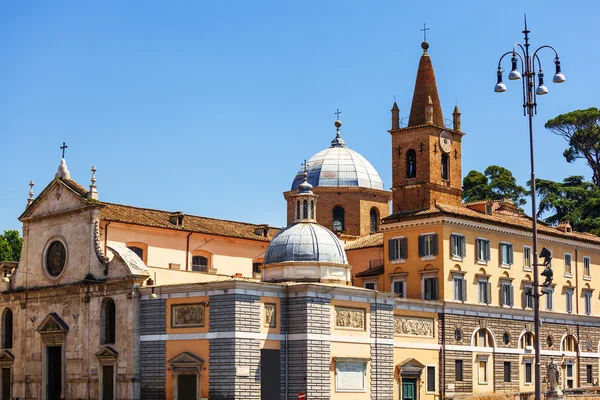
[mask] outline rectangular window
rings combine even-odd
[[[588,364],[587,366],[586,364],[586,383],[591,384],[593,383],[593,366]]]
[[[554,290],[551,288],[547,288],[545,298],[546,296],[546,309],[547,311],[551,311],[554,309],[554,305],[553,298]]]
[[[366,390],[366,363],[362,362],[336,361],[336,391],[351,392],[362,392]]]
[[[464,302],[467,298],[467,292],[466,294],[467,285],[465,280],[462,275],[454,275],[453,278],[453,299],[456,301],[460,301]]]
[[[397,280],[393,281],[393,291],[397,296],[401,298],[405,298],[406,297],[405,290],[405,281],[403,280]]]
[[[572,259],[571,254],[567,253],[565,253],[564,256],[564,274],[567,275],[572,275],[572,267],[571,269]]]
[[[513,263],[513,248],[512,244],[506,243],[500,243],[500,261],[501,265],[512,265]]]
[[[364,288],[372,290],[376,290],[376,283],[374,282],[364,282],[363,286]]]
[[[419,257],[437,256],[437,234],[427,234],[419,236]]]
[[[405,260],[407,257],[407,238],[395,238],[388,240],[389,261]]]
[[[466,256],[466,241],[464,236],[456,234],[452,234],[450,237],[451,251],[451,257],[462,258]]]
[[[504,376],[504,382],[511,382],[511,362],[504,362],[503,374]]]
[[[525,368],[525,384],[527,384],[529,385],[533,383],[532,362],[531,360],[525,360],[524,366]]]
[[[438,296],[437,297],[438,287],[438,281],[437,277],[427,277],[423,279],[423,300],[437,300]]]
[[[574,386],[574,367],[573,362],[567,362],[566,365],[566,384],[567,388],[573,388]]]
[[[583,257],[583,271],[584,277],[589,277],[591,276],[590,263],[590,258],[588,257]]]
[[[429,392],[435,392],[436,386],[436,381],[435,366],[427,366],[426,383],[426,391]]]
[[[565,289],[566,308],[566,312],[568,313],[572,313],[573,311],[573,290],[569,289],[567,289],[566,291]]]
[[[531,247],[527,246],[524,246],[523,251],[523,262],[524,262],[523,266],[525,270],[530,270],[532,269],[531,258]]]
[[[489,283],[487,279],[481,279],[478,281],[479,303],[486,304],[490,304],[491,302],[491,283]]]
[[[479,359],[479,371],[478,378],[479,384],[487,384],[487,359]]]
[[[476,242],[477,252],[477,260],[479,261],[486,262],[490,260],[490,242],[486,239],[478,238]]]
[[[501,305],[504,306],[508,306],[512,307],[514,304],[514,288],[511,282],[503,282],[501,286]]]
[[[463,381],[463,360],[455,360],[455,381]]]
[[[585,291],[584,294],[584,311],[586,315],[591,315],[592,309],[591,311],[592,305],[592,293],[589,291]]]
[[[526,285],[524,286],[523,297],[523,307],[532,309],[534,304],[533,299],[533,289],[531,285]]]

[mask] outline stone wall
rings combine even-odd
[[[393,341],[394,335],[393,305],[373,302],[370,306],[370,312],[371,338],[376,340],[371,345],[371,398],[381,400],[393,400],[394,373],[393,356],[394,345],[388,341]],[[385,341],[383,344],[379,340]]]
[[[163,340],[153,340],[151,341],[142,341],[140,347],[140,355],[141,395],[143,399],[154,400],[164,400],[166,397],[166,342]],[[166,300],[162,299],[149,299],[141,301],[140,308],[140,335],[159,335],[166,334]]]

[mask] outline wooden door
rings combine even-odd
[[[111,364],[111,366],[102,366],[102,395],[101,400],[114,400],[114,368]]]
[[[178,400],[197,400],[197,375],[177,375],[177,394]]]
[[[409,379],[403,378],[402,381],[402,400],[416,400],[416,380],[414,379]]]
[[[1,379],[2,379],[1,383],[2,387],[1,395],[2,395],[1,399],[4,400],[10,400],[11,398],[11,369],[9,368],[2,368],[2,375]]]
[[[53,346],[51,347],[47,347],[46,368],[46,400],[61,400],[62,382],[62,351],[61,346]]]
[[[261,400],[280,400],[281,396],[280,375],[281,375],[280,362],[280,350],[268,349],[261,349],[261,362],[260,366],[261,374]]]

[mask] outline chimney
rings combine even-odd
[[[557,229],[565,233],[572,233],[572,228],[569,222],[567,221],[562,221],[558,223]]]
[[[183,226],[184,219],[184,215],[181,211],[177,211],[175,212],[169,216],[169,222],[179,227]]]

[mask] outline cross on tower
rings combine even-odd
[[[426,42],[427,41],[426,36],[426,31],[430,30],[431,29],[426,27],[426,23],[424,23],[424,28],[419,31],[423,31],[424,35],[424,42]]]
[[[301,164],[303,167],[305,175],[307,172],[307,163],[306,158],[303,163]]]
[[[337,111],[333,114],[336,114],[336,119],[340,120],[339,119],[339,116],[342,112],[338,109],[335,110]]]
[[[69,147],[64,143],[66,142],[63,142],[63,144],[60,148],[62,151],[62,156],[63,160],[65,156],[65,149]]]

